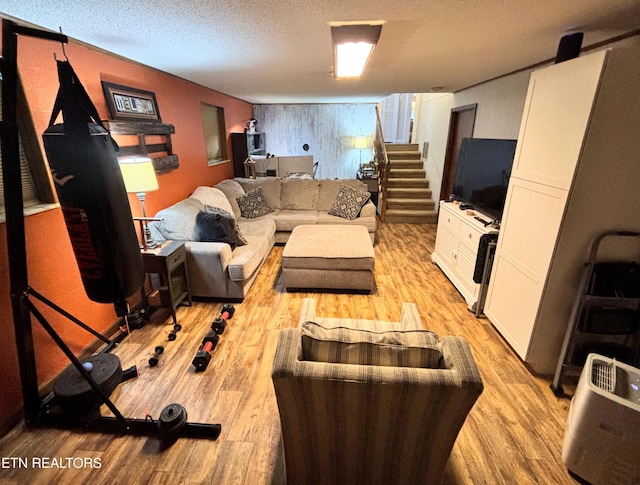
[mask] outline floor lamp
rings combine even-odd
[[[133,158],[120,160],[120,166],[127,193],[135,193],[140,201],[142,209],[141,229],[142,249],[153,249],[158,247],[158,243],[153,240],[148,224],[148,220],[145,207],[145,199],[146,193],[157,190],[159,188],[153,164],[151,158],[141,157],[135,157]]]
[[[361,150],[360,151],[360,167],[362,167],[362,151],[367,148],[368,145],[366,136],[356,136],[354,142],[354,148]]]

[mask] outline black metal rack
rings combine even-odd
[[[106,343],[109,349],[114,343],[95,331],[29,287],[28,279],[23,197],[19,151],[19,139],[17,119],[17,89],[18,83],[17,60],[18,36],[22,35],[66,44],[69,40],[65,35],[19,25],[8,19],[2,20],[2,121],[0,125],[0,133],[9,271],[12,310],[24,407],[24,417],[26,425],[68,428],[86,428],[103,432],[154,436],[163,435],[161,420],[125,418],[99,387],[89,373],[43,316],[30,298],[34,297]],[[53,411],[50,397],[41,398],[39,394],[31,316],[33,315],[88,383],[99,398],[111,411],[115,417],[95,415],[89,420]],[[221,429],[220,424],[196,423],[187,423],[185,411],[184,422],[180,421],[166,438],[188,437],[217,439]],[[126,375],[131,375],[131,368]]]
[[[566,373],[572,370],[579,371],[583,366],[589,353],[595,352],[637,366],[640,360],[640,264],[634,261],[598,261],[600,246],[604,238],[640,238],[640,233],[628,231],[607,231],[602,233],[593,241],[590,253],[580,285],[580,294],[574,305],[551,387],[556,396],[563,394],[562,384]]]

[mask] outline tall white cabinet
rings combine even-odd
[[[522,359],[536,372],[546,374],[554,373],[573,305],[579,294],[579,284],[593,239],[604,230],[640,230],[640,50],[622,48],[597,52],[535,71],[530,80],[484,313]]]

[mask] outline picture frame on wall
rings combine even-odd
[[[110,114],[112,120],[161,122],[159,110],[155,94],[152,92],[103,81],[101,82]]]

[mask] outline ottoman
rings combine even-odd
[[[372,291],[374,287],[374,272],[375,254],[368,230],[365,226],[349,225],[301,225],[294,228],[284,248],[281,266],[285,289],[343,289]]]

